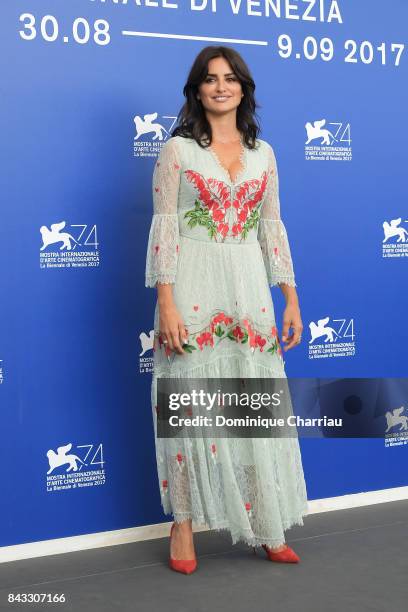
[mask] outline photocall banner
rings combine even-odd
[[[0,343],[1,459],[0,547],[157,523],[172,519],[162,513],[157,477],[150,389],[153,357],[153,319],[156,291],[144,286],[145,255],[152,212],[152,171],[162,146],[171,135],[184,100],[182,90],[194,58],[205,45],[233,46],[246,60],[255,81],[262,137],[274,147],[279,170],[281,213],[289,235],[304,330],[302,344],[284,354],[287,377],[304,379],[293,392],[293,408],[322,416],[322,404],[360,435],[331,436],[322,424],[316,436],[300,436],[309,500],[407,485],[408,466],[406,377],[408,236],[406,127],[408,4],[401,0],[386,3],[378,0],[15,0],[0,7],[1,45],[1,258]],[[283,296],[276,286],[272,291],[279,332],[282,328]],[[370,437],[363,426],[367,413],[376,419],[376,435]]]

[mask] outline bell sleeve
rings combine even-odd
[[[179,231],[177,209],[181,166],[177,147],[174,138],[171,138],[163,145],[153,170],[152,187],[153,213],[149,233],[146,259],[145,276],[145,286],[155,288],[157,282],[174,284],[176,278],[179,248]]]
[[[283,283],[296,287],[293,265],[286,229],[280,215],[279,182],[276,158],[272,148],[268,143],[268,180],[263,203],[260,215],[258,231],[258,238],[261,248],[269,285],[272,286]]]

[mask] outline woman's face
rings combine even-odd
[[[208,74],[198,88],[198,94],[200,97],[204,108],[207,112],[217,114],[224,114],[230,112],[235,112],[242,99],[243,94],[241,84],[227,61],[224,57],[218,57],[209,61],[208,66]]]

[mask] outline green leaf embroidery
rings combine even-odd
[[[197,347],[194,346],[189,344],[185,344],[181,346],[183,347],[182,348],[189,353],[191,353],[193,350],[197,350]]]

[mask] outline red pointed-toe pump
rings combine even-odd
[[[186,574],[190,574],[194,572],[197,568],[197,559],[189,560],[181,560],[173,559],[170,554],[169,560],[169,564],[170,568],[176,571]],[[171,540],[174,526],[174,522],[171,527],[170,536]]]
[[[274,552],[268,547],[264,544],[262,544],[262,548],[264,549],[267,554],[269,560],[277,562],[286,563],[300,563],[300,558],[290,547],[286,545],[286,548],[278,552]],[[256,550],[254,546],[253,549],[254,553],[256,554]]]

